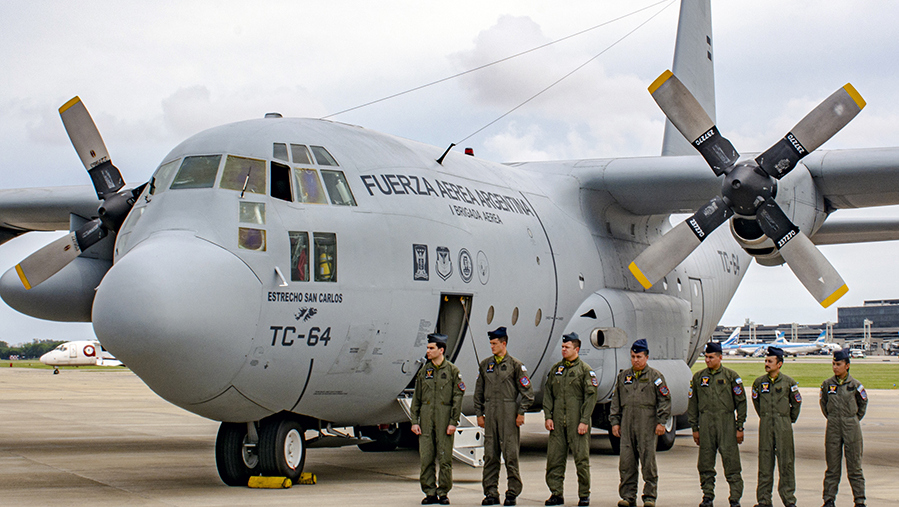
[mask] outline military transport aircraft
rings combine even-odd
[[[608,403],[617,373],[629,364],[629,345],[639,337],[649,340],[651,363],[668,378],[675,415],[686,411],[690,367],[717,325],[752,259],[769,266],[786,262],[818,301],[829,305],[847,288],[814,244],[899,239],[896,224],[868,223],[833,229],[825,221],[834,209],[899,204],[899,149],[814,151],[859,112],[864,102],[851,85],[837,90],[771,149],[761,154],[739,154],[716,129],[710,1],[682,0],[674,63],[649,89],[670,120],[660,157],[501,164],[332,121],[284,118],[277,114],[209,129],[184,141],[167,155],[146,183],[126,187],[83,103],[77,97],[60,108],[63,122],[94,186],[0,191],[3,240],[33,230],[71,230],[70,234],[27,257],[0,278],[0,296],[16,310],[42,319],[91,322],[99,340],[161,397],[191,412],[222,422],[216,444],[216,462],[223,482],[240,486],[253,474],[299,476],[306,456],[305,431],[352,425],[389,449],[405,416],[397,400],[412,383],[430,331],[449,335],[447,355],[473,383],[479,360],[489,354],[484,332],[505,325],[514,337],[516,354],[540,380],[557,359],[562,333],[578,332],[585,341],[580,354],[595,368],[600,387],[593,425],[608,429]],[[671,229],[669,215],[686,212],[694,215]],[[659,446],[673,445],[674,421]],[[463,410],[472,411],[470,395]]]

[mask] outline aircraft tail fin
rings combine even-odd
[[[716,120],[711,9],[710,0],[682,0],[681,4],[672,71],[697,99],[714,123]],[[670,121],[666,119],[662,150],[662,155],[696,155],[696,151]]]
[[[816,343],[824,343],[826,340],[826,330],[821,332],[815,342]]]
[[[778,330],[779,331],[775,331],[775,339],[773,343],[785,343],[785,337],[783,332]]]
[[[741,331],[741,327],[737,327],[731,334],[728,339],[721,343],[722,346],[732,345],[737,343]]]

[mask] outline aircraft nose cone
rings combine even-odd
[[[232,253],[189,232],[168,232],[154,235],[136,246],[114,264],[97,289],[92,316],[94,331],[105,347],[134,372],[155,392],[172,403],[184,407],[214,398],[227,388],[245,360],[255,332],[261,305],[261,283],[247,265]]]

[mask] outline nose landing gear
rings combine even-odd
[[[306,447],[303,428],[299,422],[289,418],[274,416],[255,423],[237,423],[223,422],[220,427],[216,442],[216,463],[220,477],[225,484],[231,486],[246,486],[250,477],[256,475],[286,477],[295,483],[299,480],[305,463]]]

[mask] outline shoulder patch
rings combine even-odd
[[[797,403],[801,403],[802,400],[800,392],[798,390],[793,394],[794,398]]]
[[[461,380],[458,384],[459,389],[464,392],[465,390],[465,386],[464,382],[461,382]]]
[[[590,369],[589,374],[591,378],[591,383],[594,387],[598,387],[598,380],[596,375],[594,371]]]
[[[754,400],[758,398],[758,392],[756,386],[753,386],[751,392],[751,396]]]
[[[867,400],[867,395],[863,385],[859,384],[857,391],[859,392],[860,396],[863,400]]]
[[[519,380],[519,381],[522,386],[526,388],[530,386],[530,382],[528,377],[526,376],[522,376]]]
[[[654,383],[657,387],[658,386],[662,384],[662,380],[661,378],[657,378]]]
[[[743,383],[742,378],[738,377],[735,379],[735,383],[737,384],[741,384]]]
[[[527,372],[527,369],[525,365],[523,364],[521,364],[521,369],[523,372]]]
[[[743,394],[743,391],[742,386],[738,385],[733,387],[733,391],[735,395],[739,396]]]
[[[794,385],[790,387],[792,392],[797,392],[798,390],[798,385]]]
[[[669,390],[667,386],[663,385],[662,384],[659,388],[659,391],[662,396],[668,396],[669,394]]]
[[[692,381],[691,384],[688,390],[688,399],[692,398],[693,396],[693,392]]]

